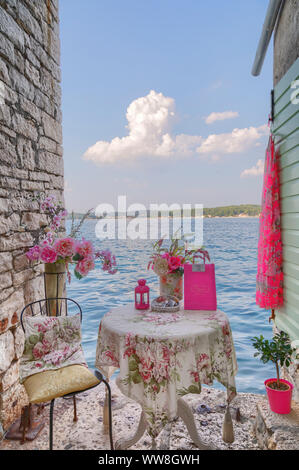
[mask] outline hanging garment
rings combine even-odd
[[[258,246],[258,261],[256,285],[256,303],[262,308],[269,309],[273,309],[283,304],[283,287],[282,254],[281,228],[280,219],[280,199],[279,176],[279,151],[275,151],[273,138],[270,136],[266,153],[262,199],[262,206],[260,218],[260,230]]]

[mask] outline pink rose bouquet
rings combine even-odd
[[[60,228],[63,220],[67,215],[67,211],[62,207],[61,203],[56,202],[54,196],[48,196],[41,204],[41,210],[45,212],[50,218],[50,222],[49,226],[41,230],[42,240],[27,251],[26,256],[30,262],[57,263],[65,263],[67,269],[69,282],[70,280],[69,264],[75,264],[74,274],[79,279],[86,276],[89,272],[95,268],[95,263],[96,259],[100,260],[102,264],[102,269],[110,274],[117,273],[115,256],[108,250],[99,251],[95,252],[91,241],[83,239],[79,241],[74,238],[77,231],[72,229],[73,236],[60,237]]]
[[[194,263],[197,257],[198,258],[210,260],[208,252],[202,247],[196,250],[185,250],[184,245],[180,245],[178,238],[172,238],[170,244],[169,248],[164,248],[163,245],[164,239],[159,240],[153,244],[154,252],[151,257],[148,265],[148,269],[152,268],[158,276],[163,276],[174,273],[181,275],[183,275],[184,271],[183,265],[186,263]]]

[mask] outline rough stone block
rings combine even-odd
[[[14,333],[15,349],[15,359],[19,359],[22,356],[24,348],[25,336],[23,330],[21,326],[19,326],[14,330],[13,335]]]
[[[24,286],[24,305],[28,304],[34,301],[36,301],[45,297],[44,290],[44,281],[43,276],[39,276],[27,282]],[[43,266],[40,267],[43,269]]]
[[[3,234],[8,234],[8,236],[11,230],[19,231],[20,227],[20,217],[19,215],[15,213],[8,217],[6,217],[0,216],[0,235]]]
[[[48,218],[47,218],[46,214],[35,213],[31,212],[28,212],[23,214],[22,219],[22,224],[26,226],[28,230],[36,230],[42,227],[43,227],[47,226],[48,222]]]
[[[30,81],[37,87],[40,87],[41,84],[40,79],[40,73],[38,69],[30,62],[27,59],[25,62],[25,75],[28,79]]]
[[[49,173],[56,175],[63,175],[64,171],[63,163],[63,159],[61,157],[46,151],[40,151],[38,157],[38,168],[41,170],[47,171]]]
[[[7,271],[12,270],[13,266],[12,265],[12,257],[11,253],[7,252],[8,253],[3,252],[1,253],[0,254],[0,273]]]
[[[12,125],[14,130],[19,133],[28,138],[34,141],[38,141],[38,133],[36,127],[36,126],[33,121],[25,118],[21,114],[15,113],[13,116],[12,121]]]
[[[266,450],[298,450],[299,434],[299,403],[292,401],[292,406],[291,413],[286,415],[276,414],[270,410],[267,398],[265,397],[259,401],[257,405],[257,414],[253,426],[253,431],[258,441],[260,448]]]
[[[25,58],[23,54],[19,51],[16,48],[15,51],[15,67],[23,74],[24,74],[25,68]]]
[[[23,168],[27,168],[31,170],[35,170],[35,157],[36,153],[30,140],[26,139],[22,137],[18,137],[17,142],[17,150],[20,161],[21,164]]]
[[[14,91],[24,96],[28,99],[32,101],[33,101],[35,94],[35,88],[33,84],[21,73],[15,68],[11,67],[9,71],[11,83],[11,85]]]
[[[42,113],[42,120],[44,131],[46,137],[50,138],[60,144],[62,143],[62,128],[60,124],[55,121],[57,120],[54,119],[46,113]]]
[[[13,266],[15,271],[17,272],[22,270],[28,268],[29,264],[29,261],[25,253],[14,257],[13,262]]]
[[[29,269],[18,272],[13,272],[12,275],[12,279],[14,287],[18,287],[20,286],[29,280],[35,277],[35,271],[31,268],[29,268]]]
[[[7,329],[12,327],[16,325],[19,321],[19,317],[24,306],[24,301],[23,290],[19,289],[12,294],[8,299],[1,303],[0,314],[0,320],[2,323],[2,331],[6,331]]]
[[[1,80],[7,84],[10,85],[10,80],[7,66],[3,59],[1,57],[0,60],[0,80]],[[0,43],[1,45],[1,40]]]
[[[6,332],[0,335],[0,373],[2,373],[6,371],[9,367],[15,355],[14,346],[14,339],[13,335],[11,331],[6,331]]]
[[[50,176],[48,173],[40,171],[36,171],[38,172],[29,172],[29,179],[33,181],[38,181],[49,182],[50,180]]]
[[[1,31],[6,34],[5,35],[9,37],[12,42],[16,45],[19,50],[24,51],[24,33],[22,30],[14,20],[2,7],[0,10],[0,17]]]
[[[28,247],[32,246],[33,242],[33,238],[31,234],[27,232],[25,233],[20,232],[22,233],[17,233],[10,236],[4,237],[0,237],[0,251],[12,251],[19,248]]]
[[[42,32],[40,26],[38,22],[35,18],[30,12],[28,8],[26,8],[23,4],[19,2],[18,9],[18,22],[21,27],[30,35],[34,36],[39,42],[42,42]]]
[[[44,189],[44,184],[43,182],[31,181],[22,181],[21,185],[22,189],[32,191],[43,191]]]
[[[9,137],[3,134],[0,134],[0,163],[3,163],[9,165],[16,165],[18,161],[17,155],[15,147],[10,141]]]
[[[15,196],[10,202],[10,209],[15,212],[32,211],[38,211],[39,209],[39,205],[37,201],[33,201],[27,198],[24,191],[23,191],[19,194],[15,195]]]
[[[19,189],[20,187],[20,182],[18,179],[6,177],[0,177],[0,186],[4,188],[8,188]]]
[[[41,114],[40,109],[31,101],[30,101],[24,97],[20,96],[20,105],[23,111],[24,111],[30,115],[35,121],[40,122],[40,118]]]
[[[0,213],[4,213],[8,211],[9,203],[8,205],[8,200],[6,199],[0,198]]]
[[[0,36],[0,51],[1,55],[7,59],[11,64],[14,64],[14,47],[13,43],[2,34]]]
[[[0,420],[5,431],[21,414],[22,408],[28,404],[28,397],[26,393],[25,389],[20,383],[16,383],[6,391],[0,394]]]
[[[7,288],[12,286],[12,276],[11,272],[7,271],[0,274],[0,284],[1,288]]]
[[[2,381],[0,383],[0,392],[4,392],[17,382],[19,381],[19,361],[14,361],[2,377]]]
[[[8,298],[14,291],[14,288],[12,287],[9,288],[0,290],[0,302],[2,302]],[[1,331],[1,324],[0,326],[0,333],[4,331]]]

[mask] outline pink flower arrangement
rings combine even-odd
[[[91,241],[83,239],[79,241],[70,236],[64,237],[60,237],[59,230],[63,220],[67,215],[67,211],[61,207],[61,203],[56,203],[54,196],[48,196],[41,204],[41,209],[47,213],[50,217],[50,226],[43,230],[43,239],[37,244],[30,248],[26,254],[29,261],[34,262],[40,261],[44,263],[60,263],[65,262],[68,273],[68,278],[70,282],[70,273],[68,268],[69,264],[75,264],[74,274],[79,279],[86,276],[89,272],[95,268],[95,260],[99,258],[102,264],[102,269],[110,274],[117,273],[115,256],[108,250],[99,251],[95,252]]]
[[[210,260],[208,252],[202,248],[195,250],[185,250],[184,246],[180,246],[178,238],[172,238],[169,248],[163,248],[163,238],[153,244],[154,252],[148,265],[148,269],[152,268],[158,276],[165,276],[169,274],[175,273],[183,276],[184,270],[183,265],[186,263],[194,263],[195,259],[198,258]]]

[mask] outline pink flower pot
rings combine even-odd
[[[284,379],[280,379],[280,382],[287,384],[290,388],[287,390],[277,390],[270,388],[267,384],[271,382],[278,380],[274,378],[270,378],[265,381],[266,390],[271,410],[276,413],[281,414],[286,414],[290,413],[291,409],[291,402],[293,386],[291,383]]]

